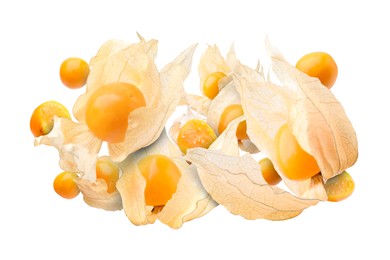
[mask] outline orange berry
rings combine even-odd
[[[219,82],[222,78],[226,77],[226,74],[222,72],[216,72],[212,73],[205,78],[203,85],[203,92],[208,98],[213,99],[218,95],[219,91]]]
[[[217,137],[212,129],[207,123],[202,120],[196,119],[191,119],[182,127],[179,133],[177,141],[179,147],[182,152],[186,155],[187,150],[191,148],[199,147],[203,148],[207,148],[215,141]]]
[[[87,79],[90,72],[90,70],[89,66],[87,62],[80,58],[69,58],[62,62],[62,63],[60,67],[60,77],[63,84],[69,88],[74,89],[80,88],[86,84]]]
[[[284,124],[278,131],[275,137],[276,160],[278,160],[281,170],[286,177],[292,180],[304,180],[312,177],[320,172],[318,165],[314,157],[306,152],[302,148],[298,143],[295,137],[288,128],[287,124]]]
[[[90,130],[99,138],[110,143],[116,143],[121,142],[124,140],[128,124],[128,119],[130,114],[133,110],[146,105],[144,97],[141,91],[136,87],[128,83],[116,82],[104,86],[95,91],[87,102],[86,111],[86,123]]]
[[[328,180],[325,184],[325,189],[328,196],[328,201],[337,202],[343,200],[347,198],[353,193],[355,186],[355,184],[351,176],[345,171],[340,174]]]
[[[296,68],[310,76],[318,78],[324,86],[326,86],[329,90],[333,86],[337,78],[338,74],[338,69],[337,65],[332,57],[328,54],[324,52],[315,52],[304,55],[297,63]]]
[[[263,158],[259,163],[261,167],[261,171],[264,178],[267,183],[271,185],[276,185],[282,181],[280,180],[282,180],[280,176],[274,168],[274,167],[270,159],[266,158]]]
[[[56,177],[53,183],[53,187],[56,193],[62,197],[66,199],[72,199],[76,197],[80,192],[80,191],[75,181],[78,177],[79,176],[75,173],[69,172],[62,172]]]
[[[30,119],[30,129],[33,135],[36,137],[49,134],[53,128],[54,124],[54,116],[66,118],[70,119],[71,117],[66,107],[60,103],[55,101],[47,101],[38,106],[34,111]]]
[[[177,185],[179,181],[181,174],[179,169],[173,160],[166,156],[162,155],[150,155],[138,161],[138,166],[140,171],[146,180],[145,195],[145,199],[146,205],[153,206],[163,206],[170,200],[172,196],[176,191]]]
[[[221,134],[227,127],[230,122],[244,114],[242,107],[242,105],[238,104],[234,104],[226,107],[224,111],[222,112],[220,120],[218,126],[218,133]],[[236,135],[238,140],[242,140],[249,139],[249,138],[246,132],[247,132],[247,126],[246,121],[241,121],[243,122],[240,122],[237,128]]]

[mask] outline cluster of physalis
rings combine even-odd
[[[337,77],[337,65],[329,54],[319,52],[306,55],[294,66],[290,65],[275,48],[266,42],[271,61],[270,72],[266,77],[260,65],[253,69],[240,63],[232,48],[224,59],[216,46],[209,46],[201,58],[198,66],[202,96],[187,93],[182,84],[190,72],[195,45],[188,48],[160,71],[156,66],[157,40],[146,41],[141,36],[138,44],[114,40],[106,42],[88,64],[81,59],[73,58],[64,61],[60,69],[61,80],[69,88],[79,88],[86,84],[86,91],[76,101],[73,108],[74,120],[66,108],[58,102],[48,101],[36,108],[31,118],[30,126],[35,138],[35,145],[43,144],[55,147],[59,151],[61,172],[54,180],[54,190],[63,198],[74,198],[81,192],[86,203],[90,206],[107,210],[124,210],[130,221],[136,225],[154,223],[157,219],[173,228],[180,228],[184,222],[203,216],[219,204],[231,212],[247,219],[283,220],[297,216],[305,209],[322,201],[339,201],[348,197],[354,191],[354,181],[345,170],[354,164],[358,155],[356,134],[342,107],[330,90]],[[188,106],[188,112],[166,129],[167,121],[178,106]],[[107,145],[107,154],[102,156],[101,147],[104,141]],[[264,158],[259,162],[255,155],[261,154]]]

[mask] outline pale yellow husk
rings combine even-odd
[[[75,104],[73,111],[76,118],[81,124],[85,124],[85,119],[86,107],[89,99],[97,89],[111,83],[118,82],[122,82],[131,84],[135,86],[143,93],[146,103],[146,107],[142,107],[132,111],[128,119],[128,128],[127,128],[124,141],[119,143],[108,143],[109,154],[113,160],[118,162],[123,160],[130,154],[153,143],[159,136],[164,128],[169,117],[180,103],[183,95],[183,83],[190,71],[193,55],[196,45],[190,47],[179,55],[177,58],[167,65],[159,72],[154,62],[157,50],[157,40],[146,41],[140,36],[140,42],[136,44],[127,44],[121,41],[111,40],[103,45],[96,56],[91,60],[90,64],[91,72],[87,84],[87,90],[85,94],[81,95]],[[91,131],[89,135],[93,135]]]
[[[274,164],[275,168],[280,174],[287,186],[300,197],[326,200],[327,196],[323,184],[328,179],[342,172],[355,163],[358,154],[356,134],[346,114],[341,105],[330,91],[322,85],[318,79],[312,78],[299,71],[285,60],[276,49],[269,45],[272,62],[272,67],[276,75],[283,84],[283,87],[266,80],[257,80],[247,74],[235,75],[234,80],[241,97],[243,108],[247,121],[247,132],[251,140]],[[287,123],[289,128],[297,139],[302,148],[316,159],[321,171],[321,175],[317,175],[310,179],[303,181],[293,181],[285,178],[277,161],[275,151],[275,136],[280,127]]]
[[[181,151],[168,137],[164,130],[157,141],[151,145],[132,154],[124,161],[120,165],[123,171],[123,174],[117,183],[117,187],[121,195],[125,212],[130,221],[136,225],[142,225],[154,223],[156,219],[166,224],[172,228],[180,228],[184,222],[197,218],[205,214],[217,205],[211,198],[209,194],[205,191],[198,177],[196,168],[192,165],[189,165],[181,155]],[[138,162],[143,158],[149,155],[154,155],[161,154],[170,157],[178,167],[181,173],[181,177],[178,184],[176,192],[163,208],[154,208],[145,204],[145,197],[144,193],[146,185],[146,181],[142,175],[138,167]]]
[[[275,186],[268,185],[262,176],[260,166],[249,154],[239,157],[238,143],[235,137],[235,133],[238,125],[244,118],[243,116],[236,119],[228,126],[227,130],[223,132],[208,150],[200,148],[190,149],[185,158],[190,161],[197,167],[199,176],[204,187],[215,201],[228,209],[231,213],[239,215],[247,219],[257,219],[282,220],[292,218],[298,215],[305,209],[310,206],[317,204],[319,200],[301,199]]]

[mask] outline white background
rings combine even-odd
[[[0,6],[0,122],[1,144],[2,148],[0,198],[0,259],[237,259],[366,259],[389,259],[389,191],[390,187],[389,166],[389,101],[390,49],[389,32],[390,16],[385,1],[260,1],[113,1],[35,1],[1,1]],[[95,55],[100,45],[111,38],[137,41],[136,31],[147,39],[154,38],[160,40],[157,64],[160,68],[192,43],[199,43],[194,59],[192,74],[185,83],[187,89],[196,91],[198,87],[197,65],[199,57],[208,44],[217,44],[224,54],[233,41],[240,61],[250,66],[255,66],[258,58],[265,59],[263,44],[266,34],[292,64],[301,56],[310,51],[326,51],[333,55],[339,67],[339,77],[332,91],[343,105],[357,132],[359,143],[359,158],[356,164],[349,170],[356,182],[356,190],[348,200],[338,203],[323,203],[308,209],[295,219],[278,222],[262,220],[250,221],[230,214],[221,206],[202,218],[185,224],[182,229],[174,230],[161,224],[137,227],[129,222],[123,212],[108,212],[88,207],[83,202],[81,196],[74,200],[65,200],[56,195],[52,188],[52,180],[60,172],[57,151],[50,147],[34,147],[28,123],[33,109],[44,101],[54,99],[71,108],[75,100],[84,90],[69,90],[61,84],[58,74],[60,63],[69,56],[77,56],[88,60]]]

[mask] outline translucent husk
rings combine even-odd
[[[358,154],[356,135],[352,126],[341,105],[330,91],[321,84],[319,80],[308,76],[298,70],[284,59],[276,49],[268,45],[271,56],[273,70],[284,86],[277,85],[267,80],[257,80],[247,74],[235,75],[234,80],[241,97],[244,113],[247,119],[247,132],[251,140],[274,164],[275,168],[280,174],[287,186],[298,196],[306,198],[315,198],[326,201],[327,197],[323,184],[326,180],[342,172],[355,163]],[[296,138],[301,147],[315,158],[321,171],[321,175],[316,175],[310,179],[302,181],[293,181],[286,178],[277,161],[274,146],[276,133],[283,124],[287,124],[290,130]]]
[[[190,47],[179,55],[177,58],[167,65],[159,72],[156,67],[154,61],[157,50],[157,40],[146,41],[140,36],[140,42],[136,44],[127,44],[123,42],[114,40],[109,41],[103,45],[96,56],[90,62],[91,73],[88,79],[86,93],[80,96],[73,109],[76,118],[80,125],[85,125],[85,114],[88,101],[95,91],[104,86],[110,83],[117,82],[122,82],[131,84],[135,86],[143,93],[147,106],[136,109],[130,113],[128,120],[128,127],[125,134],[125,138],[122,142],[116,143],[108,143],[109,154],[114,161],[122,161],[130,154],[153,143],[162,132],[169,117],[181,101],[183,94],[183,83],[190,71],[192,58],[196,45]],[[89,135],[94,135],[90,131]]]
[[[236,119],[229,125],[227,130],[223,132],[208,150],[200,148],[190,149],[185,158],[190,161],[197,167],[198,171],[199,177],[204,187],[214,200],[228,209],[231,213],[239,215],[247,219],[257,219],[262,218],[272,220],[282,220],[292,218],[298,215],[305,209],[310,206],[317,204],[318,200],[305,199],[299,198],[275,186],[268,185],[262,176],[260,166],[251,155],[247,154],[243,156],[239,156],[238,142],[235,137],[235,133],[238,125],[244,118],[243,116]]]
[[[123,174],[117,183],[117,187],[121,195],[125,212],[130,221],[136,225],[142,225],[154,223],[157,218],[162,222],[173,228],[180,228],[184,222],[197,218],[205,214],[217,205],[204,189],[199,179],[195,166],[189,165],[181,155],[179,148],[170,140],[164,131],[155,143],[130,155],[126,160],[121,163]],[[155,154],[161,154],[167,156],[173,160],[178,167],[181,173],[181,177],[178,183],[177,189],[171,198],[164,207],[154,207],[146,205],[144,192],[146,185],[146,181],[138,167],[138,162],[143,158],[149,155]]]

